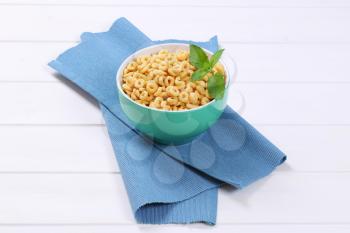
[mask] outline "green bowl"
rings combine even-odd
[[[117,87],[119,95],[119,101],[124,112],[135,128],[153,140],[163,144],[172,144],[176,145],[186,143],[190,141],[205,131],[218,120],[227,104],[228,87],[230,83],[230,79],[235,75],[236,69],[233,61],[224,57],[219,61],[224,67],[226,74],[226,81],[224,98],[220,100],[213,100],[207,104],[191,110],[171,111],[156,109],[145,106],[138,103],[131,99],[121,88],[123,70],[134,58],[141,55],[152,54],[158,52],[162,49],[166,49],[171,52],[174,52],[179,49],[189,50],[189,44],[175,43],[168,44],[163,44],[147,47],[136,52],[128,57],[119,68],[116,78]],[[211,52],[205,50],[208,55],[211,56]],[[228,64],[230,64],[230,69],[229,69]]]

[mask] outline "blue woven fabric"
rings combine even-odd
[[[154,224],[204,222],[215,225],[217,208],[217,194],[219,186],[225,183],[229,184],[237,188],[241,188],[269,174],[286,159],[285,155],[228,106],[218,122],[192,142],[187,144],[176,146],[167,146],[154,143],[143,137],[130,123],[123,113],[119,104],[115,80],[116,73],[122,61],[132,53],[140,49],[154,44],[175,42],[179,40],[152,41],[128,21],[124,18],[120,18],[113,25],[108,32],[98,33],[84,33],[81,37],[81,43],[65,52],[48,64],[53,68],[94,97],[99,102],[127,191],[136,220],[141,223],[150,223]],[[218,47],[217,37],[214,37],[207,42],[192,42],[211,51],[216,51]]]

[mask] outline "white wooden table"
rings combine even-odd
[[[176,233],[190,230],[194,232],[267,232],[271,233],[290,232],[350,232],[350,1],[344,0],[215,0],[169,0],[123,0],[0,0],[0,232],[52,233],[59,232],[163,232]],[[189,225],[143,226],[135,223],[101,115],[93,100],[71,88],[55,77],[46,64],[61,52],[77,43],[80,33],[86,31],[99,32],[107,29],[115,19],[124,15],[154,40],[172,38],[204,40],[217,33],[223,45],[237,62],[239,71],[237,80],[231,92],[230,104],[241,112],[243,116],[274,142],[289,156],[288,161],[270,176],[238,192],[220,191],[219,199],[217,226]]]

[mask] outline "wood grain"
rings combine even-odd
[[[130,224],[134,222],[128,200],[120,175],[116,174],[1,174],[0,179],[0,194],[0,224],[7,224]],[[243,190],[235,191],[225,189],[220,191],[218,210],[218,225],[229,223],[244,224],[279,223],[290,224],[294,223],[327,224],[350,224],[348,216],[348,210],[350,206],[348,199],[350,192],[346,184],[350,178],[350,174],[346,173],[329,174],[309,173],[305,174],[293,173],[276,173],[266,178],[261,180]],[[336,198],[331,198],[336,190]]]
[[[226,49],[226,53],[230,55],[236,61],[238,68],[238,73],[237,82],[242,83],[272,83],[308,83],[312,82],[317,83],[346,83],[350,82],[350,66],[347,64],[350,59],[350,44],[287,44],[255,44],[223,43],[222,47]],[[47,65],[48,62],[54,59],[61,53],[67,49],[76,45],[76,42],[47,43],[41,42],[31,42],[21,43],[10,42],[6,43],[0,43],[0,61],[7,64],[2,67],[2,72],[7,75],[0,75],[0,82],[54,82],[58,80],[52,75],[52,71]]]
[[[216,34],[224,41],[231,41],[248,43],[255,42],[271,43],[276,42],[280,43],[319,42],[336,42],[349,43],[350,35],[347,30],[350,20],[350,8],[228,8],[224,7],[220,9],[220,14],[215,14],[216,20],[212,20],[213,10],[208,7],[200,8],[199,14],[194,14],[192,8],[180,7],[175,10],[171,7],[153,8],[147,10],[143,7],[98,6],[94,7],[79,6],[79,8],[66,6],[1,6],[0,11],[0,41],[77,41],[81,33],[85,31],[96,32],[107,30],[114,20],[122,16],[126,17],[149,36],[155,39],[167,39],[172,38],[202,40]],[[160,23],[158,19],[162,19]]]
[[[118,0],[0,0],[0,4],[7,5],[51,5],[58,6],[62,5],[81,6],[97,6],[101,5],[112,6],[141,6],[145,7],[150,6],[154,7],[165,6],[183,6],[192,7],[203,6],[226,7],[345,7],[350,6],[349,2],[345,0],[286,0],[282,1],[276,0],[217,0],[214,1],[210,0],[194,0],[190,1],[186,0],[170,0],[166,1],[158,0],[150,0],[146,1],[140,0],[130,0],[126,1]]]
[[[152,225],[154,226],[149,225],[123,224],[124,225],[118,224],[87,224],[49,225],[27,225],[14,225],[0,226],[0,231],[4,233],[23,233],[23,229],[28,232],[43,233],[51,232],[49,233],[98,233],[123,232],[127,233],[142,232],[152,232],[157,233],[166,232],[170,233],[191,232],[197,233],[208,232],[214,233],[229,232],[252,233],[282,233],[280,232],[289,233],[303,232],[314,233],[325,233],[329,232],[336,233],[348,233],[350,229],[349,225],[341,224],[325,224],[321,225],[313,224],[241,224],[221,224],[214,227],[197,224],[187,225]]]
[[[0,126],[0,139],[1,143],[0,152],[0,173],[13,173],[17,172],[34,173],[114,173],[119,171],[111,145],[104,126],[39,126]],[[278,168],[276,172],[350,172],[348,136],[350,135],[350,126],[268,126],[256,125],[257,129],[283,150],[288,156],[288,160],[286,164]]]
[[[350,84],[255,84],[237,84],[232,85],[230,91],[229,104],[235,109],[240,109],[241,115],[253,124],[294,125],[346,125],[350,124],[350,113],[345,106],[350,98]],[[94,100],[85,93],[82,92],[77,88],[66,83],[0,83],[0,105],[6,110],[0,116],[0,124],[100,124],[103,122],[101,114]]]

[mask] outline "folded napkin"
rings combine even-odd
[[[126,57],[140,49],[155,44],[177,42],[185,42],[180,40],[152,41],[128,21],[124,18],[119,18],[108,31],[101,33],[83,33],[81,37],[81,43],[65,52],[48,64],[53,68],[90,94],[99,102],[116,156],[135,217],[138,222],[155,224],[203,222],[211,224],[216,224],[217,196],[219,186],[225,183],[237,188],[241,188],[267,175],[271,172],[287,158],[283,153],[229,107],[227,107],[219,120],[206,132],[199,136],[190,143],[177,146],[167,146],[155,143],[146,138],[132,126],[122,111],[118,99],[115,76],[118,68]],[[214,37],[207,42],[184,41],[194,43],[213,52],[218,49],[217,37]]]

